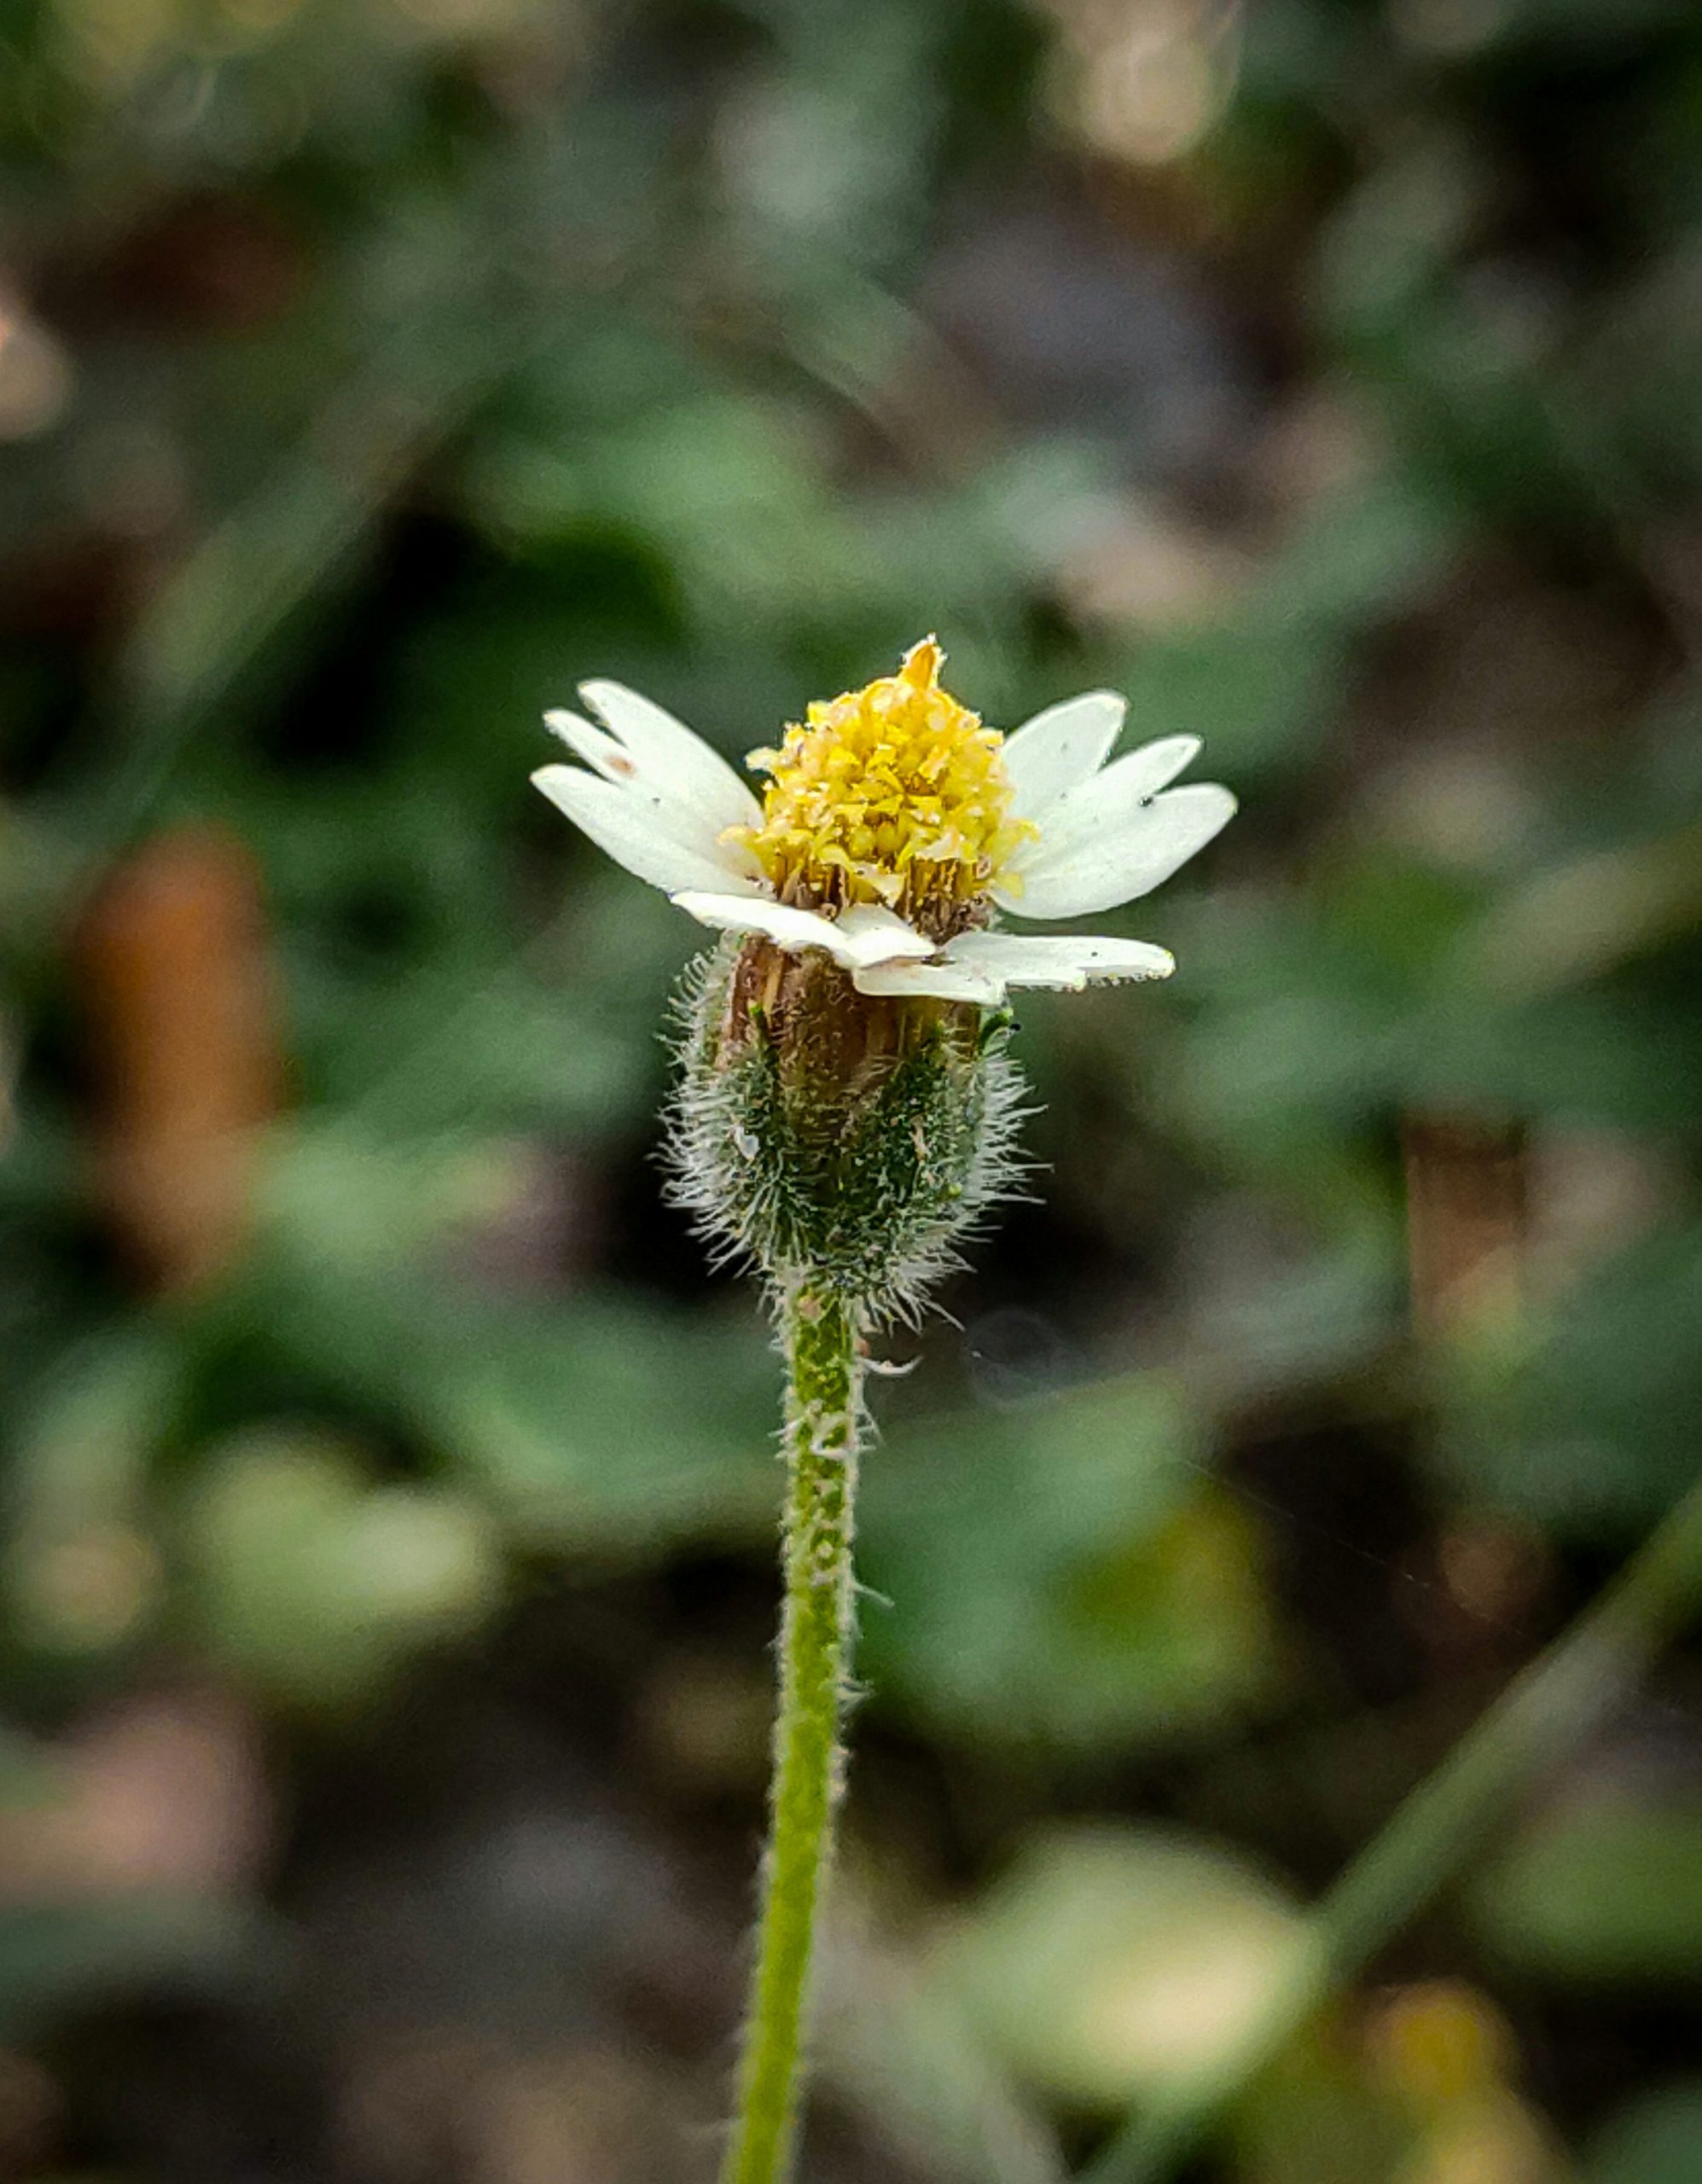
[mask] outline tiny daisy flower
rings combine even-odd
[[[787,955],[823,950],[863,994],[997,1006],[1012,989],[1164,978],[1175,968],[1168,951],[1150,943],[1107,936],[1032,935],[998,928],[999,914],[1038,921],[1072,919],[1112,909],[1154,890],[1218,833],[1237,808],[1229,790],[1211,782],[1170,787],[1201,748],[1194,736],[1167,736],[1111,760],[1127,706],[1118,694],[1095,691],[1049,707],[1007,736],[985,723],[939,686],[943,650],[931,636],[909,651],[897,673],[809,708],[775,747],[751,752],[746,764],[768,778],[761,801],[720,754],[663,708],[616,682],[588,681],[579,693],[596,723],[563,711],[545,719],[584,765],[549,764],[532,775],[536,785],[607,853],[706,926],[764,938]]]
[[[1101,691],[1054,705],[1005,738],[939,687],[942,651],[931,636],[908,652],[897,674],[820,703],[747,763],[767,780],[761,799],[696,735],[653,702],[610,681],[581,686],[592,719],[562,712],[546,718],[582,764],[545,766],[532,779],[601,848],[720,935],[684,974],[676,1006],[677,1077],[661,1141],[672,1194],[723,1257],[744,1259],[763,1274],[787,1366],[780,1682],[769,1839],[734,2126],[721,2171],[723,2184],[781,2184],[790,2174],[816,1908],[830,1867],[856,1621],[851,1544],[869,1336],[895,1317],[915,1318],[934,1281],[961,1263],[956,1248],[1018,1181],[1025,1084],[1010,1054],[1009,990],[1166,977],[1175,966],[1162,947],[1123,938],[1025,934],[1001,928],[999,915],[1061,921],[1114,907],[1152,891],[1219,831],[1236,806],[1221,786],[1170,786],[1199,752],[1196,738],[1171,736],[1111,760],[1125,703]]]

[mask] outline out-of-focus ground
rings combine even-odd
[[[1701,1405],[1702,21],[1689,0],[864,1],[607,6],[520,0],[20,0],[0,23],[0,1018],[3,1542],[0,1543],[0,2175],[51,2184],[688,2184],[713,2172],[766,1766],[775,1368],[748,1287],[707,1275],[653,1166],[665,1001],[694,931],[589,848],[527,787],[543,711],[590,673],[632,681],[736,754],[937,628],[956,690],[997,724],[1099,682],[1130,692],[1134,735],[1198,731],[1245,813],[1195,867],[1118,923],[1178,953],[1171,987],[1034,1000],[1021,1025],[1046,1170],[882,1385],[863,1536],[865,1674],[807,2184],[1045,2184],[1234,2036],[1310,1900],[1696,1475]],[[1244,2184],[1685,2184],[1702,2175],[1702,1654],[1682,1647],[1352,1992],[1240,2098],[1203,2175]]]

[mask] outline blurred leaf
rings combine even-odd
[[[445,1245],[458,1228],[507,1204],[526,1176],[512,1147],[502,1141],[453,1134],[395,1141],[361,1128],[357,1120],[352,1126],[279,1130],[257,1194],[264,1237],[273,1250],[307,1263],[307,1279],[333,1287],[357,1278],[377,1284],[389,1273],[403,1276],[424,1250]],[[372,1307],[383,1312],[383,1300],[375,1294]]]
[[[1265,2184],[1411,2184],[1414,2179],[1516,2178],[1519,2184],[1571,2184],[1571,2170],[1550,2129],[1514,2090],[1516,2052],[1509,2026],[1484,1995],[1459,1980],[1435,1980],[1380,1991],[1368,2007],[1349,2000],[1303,2034],[1248,2091],[1236,2117],[1235,2140],[1249,2173]]]
[[[225,1324],[240,1355],[262,1327],[271,1372],[288,1365],[313,1385],[336,1387],[341,1402],[404,1427],[520,1547],[652,1560],[683,1540],[769,1538],[779,1505],[781,1475],[774,1454],[775,1397],[773,1360],[753,1311],[721,1329],[607,1296],[554,1307],[484,1293],[447,1270],[403,1269],[388,1254],[409,1248],[407,1228],[383,1235],[376,1259],[291,1254],[255,1265],[250,1288],[225,1301]]]
[[[294,1702],[334,1708],[365,1696],[425,1641],[470,1630],[498,1603],[503,1584],[495,1534],[484,1512],[444,1488],[374,1483],[357,1451],[322,1436],[273,1429],[218,1450],[192,1490],[183,1513],[184,1542],[198,1606],[214,1651],[239,1670]]]
[[[1645,2095],[1619,2111],[1595,2138],[1583,2173],[1586,2184],[1693,2184],[1702,2170],[1702,2081],[1682,2078]]]
[[[723,1333],[607,1305],[519,1320],[497,1339],[471,1346],[420,1394],[421,1424],[491,1501],[524,1542],[559,1551],[654,1560],[684,1541],[768,1540],[779,1506],[781,1477],[773,1456],[773,1361],[753,1330]]]
[[[1131,720],[1144,736],[1181,732],[1200,736],[1207,745],[1211,772],[1243,784],[1256,770],[1300,764],[1313,757],[1339,709],[1347,685],[1348,661],[1339,643],[1300,622],[1248,626],[1238,621],[1229,626],[1159,638],[1118,665],[1114,680],[1129,696]]]
[[[61,1792],[61,1779],[49,1754],[32,1739],[9,1726],[0,1727],[0,1805],[7,1808],[51,1803]]]
[[[1266,566],[1246,605],[1249,620],[1278,631],[1304,625],[1320,642],[1333,636],[1351,636],[1391,610],[1398,610],[1444,572],[1463,537],[1458,511],[1426,485],[1422,471],[1391,469],[1374,474],[1309,507],[1296,534]]]
[[[915,1706],[939,1734],[985,1745],[1095,1749],[1137,1738],[1161,1742],[1200,1735],[1268,1697],[1281,1670],[1258,1535],[1242,1511],[1200,1477],[1201,1428],[1170,1387],[1152,1378],[1115,1380],[1057,1397],[903,1428],[868,1470],[862,1528],[863,1574],[886,1600],[864,1616],[862,1657],[885,1701]]]
[[[1642,41],[1655,41],[1662,32],[1678,29],[1687,20],[1682,0],[1510,0],[1485,22],[1487,41],[1492,49],[1548,45],[1564,54],[1589,54],[1593,49],[1602,49],[1609,62],[1635,52]]]
[[[451,427],[491,378],[512,362],[516,341],[509,330],[472,337],[465,326],[415,363],[412,385],[399,381],[394,347],[333,400],[301,444],[283,458],[263,487],[207,533],[137,623],[117,670],[119,704],[130,728],[122,764],[105,784],[93,822],[96,854],[107,851],[157,799],[188,738],[251,677],[309,600],[344,584],[404,468]]]
[[[932,1974],[960,2005],[995,2055],[1037,2088],[1078,2106],[1117,2107],[1208,2068],[1259,2014],[1300,1937],[1299,1920],[1280,1892],[1244,1862],[1188,1835],[1108,1825],[1054,1830],[1031,1837],[1010,1869],[941,1942]]]
[[[87,1340],[41,1388],[24,1420],[14,1459],[6,1565],[9,1613],[18,1638],[49,1653],[96,1654],[128,1640],[158,1605],[163,1575],[146,1528],[152,1467],[159,1451],[183,1428],[195,1362],[190,1344],[163,1320],[136,1322]]]
[[[1457,1381],[1443,1388],[1447,1444],[1458,1469],[1500,1504],[1576,1536],[1626,1536],[1647,1526],[1679,1499],[1697,1477],[1694,1420],[1702,1403],[1702,1363],[1692,1337],[1702,1304],[1702,1223],[1670,1223],[1589,1271],[1536,1327],[1461,1362]]]
[[[255,1914],[213,1900],[160,1891],[93,1899],[75,1904],[0,1908],[0,2026],[9,2038],[37,2038],[72,2011],[106,2006],[140,1994],[198,2000],[228,1991],[253,1965],[255,1947],[267,1937]]]
[[[1647,955],[1702,926],[1702,822],[1693,820],[1655,839],[1620,845],[1545,870],[1496,908],[1471,945],[1474,969],[1501,991],[1515,997],[1565,988]]]
[[[914,1966],[866,1935],[847,1933],[847,1891],[843,1881],[837,1889],[832,1943],[823,1967],[820,2037],[823,2066],[831,2079],[863,2107],[885,2146],[920,2163],[943,2184],[1063,2184],[1065,2169],[1051,2135],[990,2061],[938,1979],[919,1978]]]
[[[1604,1798],[1568,1808],[1537,1823],[1473,1885],[1472,1912],[1484,1937],[1503,1959],[1534,1973],[1578,1982],[1689,1984],[1702,1975],[1702,1809],[1639,1804],[1628,1798]]]
[[[1335,2014],[1297,2042],[1263,2073],[1241,2102],[1234,2123],[1234,2140],[1247,2174],[1260,2184],[1401,2184],[1422,2146],[1421,2135],[1387,2086],[1379,2084]]]

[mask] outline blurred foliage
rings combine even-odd
[[[978,1746],[1102,1750],[1124,1737],[1160,1742],[1212,1734],[1271,1690],[1281,1659],[1256,1534],[1240,1508],[1196,1474],[1195,1421],[1156,1376],[1131,1386],[1113,1380],[1065,1397],[910,1429],[874,1469],[865,1494],[862,1569],[884,1601],[866,1617],[863,1662],[887,1704],[914,1699],[935,1737]],[[1043,1497],[1032,1493],[1037,1467],[1048,1483]]]
[[[1683,2184],[1702,2158],[1702,2088],[1691,2080],[1670,2085],[1645,2097],[1614,2119],[1596,2141],[1586,2174],[1591,2184]]]
[[[543,710],[592,673],[649,689],[735,755],[937,627],[958,689],[996,723],[1095,682],[1129,691],[1133,733],[1200,732],[1245,815],[1200,867],[1124,921],[1179,953],[1173,989],[1035,1000],[1021,1032],[1045,1174],[924,1333],[915,1378],[876,1389],[855,1837],[880,1923],[829,2063],[821,2177],[986,2175],[1037,2184],[1166,2074],[1212,1966],[1258,1955],[1697,1471],[1702,973],[1702,26],[1688,0],[19,0],[0,25],[0,1427],[4,1436],[0,1962],[0,2169],[206,2177],[352,2178],[533,2177],[538,2143],[583,2174],[671,2179],[717,2104],[731,1963],[760,1788],[773,1368],[752,1305],[657,1203],[665,997],[694,937],[530,793]],[[1225,2161],[1241,2181],[1547,2179],[1577,2136],[1589,2184],[1675,2184],[1699,2165],[1693,2089],[1659,2073],[1694,2050],[1694,1670],[1688,1658],[1415,1941],[1388,2008],[1357,1996],[1241,2102]],[[1647,2049],[1590,2037],[1612,1991],[1659,2016]],[[536,1994],[494,1963],[520,1930],[553,1968]],[[195,2010],[188,2076],[148,2041]]]
[[[1490,1945],[1514,1961],[1591,1984],[1692,1982],[1697,1978],[1702,1906],[1697,1853],[1702,1820],[1693,1798],[1687,1806],[1609,1801],[1556,1814],[1511,1849],[1506,1859],[1481,1878],[1473,1893]]]
[[[1209,2067],[1261,2007],[1297,1938],[1298,1920],[1278,1891],[1240,1860],[1191,1838],[1107,1829],[1036,1835],[1014,1866],[944,1944],[938,1975],[960,1993],[965,2011],[1022,2078],[1077,2106],[1114,2111],[1155,2084]]]

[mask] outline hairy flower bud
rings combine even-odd
[[[1010,1018],[963,1002],[863,995],[844,970],[821,953],[790,954],[764,938],[726,939],[691,967],[679,1000],[681,1080],[672,1106],[668,1147],[676,1200],[689,1208],[724,1256],[752,1261],[778,1292],[803,1277],[830,1288],[862,1324],[915,1311],[931,1281],[958,1263],[953,1246],[1008,1188],[1019,1166],[1013,1150],[1025,1083],[1006,1049]]]

